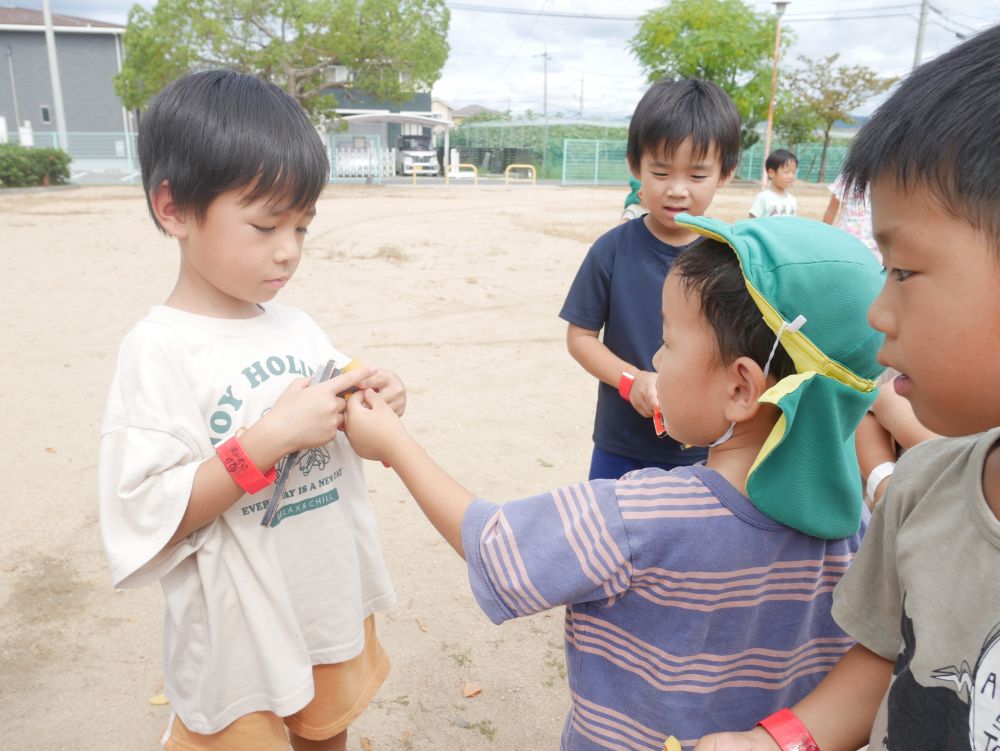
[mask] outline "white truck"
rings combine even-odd
[[[415,171],[418,175],[430,175],[435,176],[439,174],[440,168],[436,150],[433,146],[430,136],[420,135],[402,135],[397,138],[396,153],[396,174],[411,176]]]

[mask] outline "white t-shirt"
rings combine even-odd
[[[751,216],[756,218],[780,215],[797,215],[797,202],[794,196],[787,192],[780,194],[768,188],[760,192],[755,199],[749,212]]]
[[[378,545],[376,528],[360,460],[342,434],[325,446],[301,453],[286,488],[277,526],[266,528],[259,525],[274,487],[243,496],[219,518],[162,553],[185,512],[198,465],[215,454],[215,447],[242,427],[253,425],[295,379],[310,374],[332,358],[341,368],[349,359],[334,349],[324,333],[304,312],[270,303],[259,317],[241,320],[208,318],[159,305],[124,338],[102,426],[99,473],[100,527],[115,587],[136,587],[159,580],[165,597],[164,650],[165,693],[185,725],[199,734],[215,733],[250,711],[270,711],[284,717],[301,709],[313,698],[312,665],[342,662],[358,655],[364,645],[363,620],[368,614],[391,607],[396,599]]]

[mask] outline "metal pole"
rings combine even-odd
[[[131,129],[129,123],[129,114],[123,104],[122,109],[125,143],[125,148],[129,174],[130,179],[135,170],[134,165]],[[121,37],[116,34],[114,38],[115,42],[117,68],[119,75],[122,70],[122,60]]]
[[[544,177],[545,164],[547,157],[547,138],[548,130],[547,107],[547,63],[549,57],[547,53],[547,44],[543,48],[543,117],[544,121],[543,132],[543,154],[542,167],[541,171]]]
[[[781,26],[781,19],[789,0],[776,0],[776,23],[775,44],[773,56],[773,63],[771,89],[766,128],[764,150],[764,167],[762,171],[761,186],[764,190],[767,186],[766,160],[770,149],[772,133],[780,50]]]
[[[914,68],[921,64],[924,36],[929,6],[930,4],[929,0],[922,0],[921,9],[919,18],[917,36],[913,64]]]
[[[445,184],[450,186],[450,125],[446,125],[444,129],[444,144],[443,163],[445,174]]]
[[[6,48],[6,55],[7,59],[11,84],[11,91],[14,111],[15,123],[15,133],[21,126],[20,116],[17,98],[15,77],[12,59],[12,51],[9,45]]]
[[[68,141],[62,94],[51,14],[49,0],[43,0],[43,15],[45,27],[45,36],[53,98],[53,103],[60,146],[64,151],[68,150]]]

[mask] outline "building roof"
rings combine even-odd
[[[41,10],[13,7],[0,7],[0,28],[13,26],[26,27],[38,26],[40,31],[44,24],[44,16]],[[124,31],[124,27],[106,22],[52,13],[52,22],[54,27],[85,29],[119,30]]]

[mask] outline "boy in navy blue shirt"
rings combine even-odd
[[[615,479],[632,470],[647,467],[669,468],[705,460],[705,449],[685,450],[669,437],[659,441],[651,418],[658,407],[652,358],[660,345],[660,324],[657,295],[676,256],[698,236],[674,220],[678,213],[701,215],[707,210],[717,189],[733,175],[740,155],[740,116],[730,97],[714,83],[694,79],[678,81],[662,80],[653,85],[641,99],[629,124],[627,154],[630,170],[639,181],[648,214],[617,226],[598,239],[586,254],[559,315],[568,322],[567,345],[570,354],[600,382],[596,413],[590,479]]]

